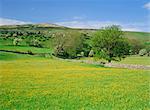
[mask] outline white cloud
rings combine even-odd
[[[115,25],[120,25],[122,28],[122,30],[127,31],[145,31],[149,32],[148,27],[146,24],[140,23],[122,23],[118,22],[106,21],[79,21],[75,20],[77,21],[71,21],[61,22],[57,22],[56,24],[65,26],[73,28],[79,28],[94,29],[99,29],[106,26]]]
[[[131,31],[142,32],[142,30],[137,28],[123,28],[123,31]]]
[[[0,25],[18,25],[27,24],[31,24],[31,22],[28,22],[17,20],[12,19],[0,18]]]
[[[91,28],[96,29],[106,26],[115,24],[119,24],[117,23],[107,21],[103,22],[97,21],[67,21],[65,22],[59,22],[55,23],[57,24],[69,27],[76,28]]]
[[[74,16],[73,19],[76,20],[82,20],[86,18],[86,16]]]
[[[78,20],[74,20],[72,21],[58,22],[54,23],[56,24],[69,27],[74,28],[80,28],[95,29],[99,29],[106,26],[112,25],[116,24],[114,25],[120,25],[124,31],[141,31],[150,32],[149,24],[147,23],[148,24],[138,23],[122,23],[118,22],[106,21],[94,21]],[[0,25],[17,25],[28,24],[32,24],[31,22],[27,22],[18,20],[10,19],[0,18]]]
[[[145,4],[144,7],[145,8],[149,10],[150,10],[150,2],[149,2]]]

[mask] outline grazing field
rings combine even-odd
[[[150,57],[144,56],[140,57],[142,56],[132,56],[128,57],[124,59],[120,62],[116,62],[118,63],[127,64],[131,64],[144,65],[150,65]]]
[[[0,87],[1,91],[0,96],[0,109],[3,110],[17,109],[21,110],[28,109],[30,110],[35,109],[64,110],[146,110],[150,109],[150,104],[149,106],[150,98],[150,92],[149,88],[150,80],[150,71],[146,70],[133,70],[125,69],[107,68],[79,63],[63,61],[59,60],[35,57],[28,55],[20,55],[4,53],[0,54],[2,60],[0,62],[0,76],[1,78],[0,83],[1,83]],[[12,58],[8,56],[10,56],[15,56]]]
[[[51,53],[52,50],[49,48],[42,48],[27,46],[17,46],[9,45],[11,46],[7,45],[0,45],[0,50],[6,50],[13,51],[26,52],[30,51],[34,53]]]
[[[112,61],[112,63],[123,64],[129,64],[142,65],[150,65],[150,57],[146,56],[132,55],[133,56],[129,56],[124,59],[123,59],[120,61]],[[93,61],[98,61],[96,60],[103,62],[108,62],[106,60],[102,59],[96,59],[92,57],[93,58],[86,57],[84,58],[78,59],[82,61],[82,60]]]
[[[150,40],[150,33],[140,32],[125,32],[125,36],[130,39],[137,39],[141,41],[146,42],[146,41],[149,42]]]

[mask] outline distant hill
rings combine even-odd
[[[144,41],[150,41],[150,33],[146,32],[131,32],[127,31],[129,32],[125,32],[125,36],[128,38],[133,39],[138,39]]]
[[[44,23],[40,23],[38,24],[32,24],[16,25],[6,25],[0,26],[0,31],[3,31],[1,30],[5,31],[9,30],[10,31],[18,31],[16,30],[21,31],[23,30],[28,31],[48,31],[46,32],[53,30],[55,31],[60,30],[65,31],[66,29],[69,30],[74,30],[81,31],[87,33],[91,33],[96,31],[99,29],[86,29],[80,28],[82,29],[78,28],[71,28],[63,26],[57,25],[58,24]],[[150,32],[135,32],[125,31],[125,36],[130,39],[136,39],[146,42],[150,42]]]
[[[28,48],[31,47],[39,47],[51,49],[47,51],[51,52],[54,49],[53,44],[54,43],[53,40],[55,35],[63,35],[66,33],[72,35],[71,33],[75,34],[73,35],[80,33],[85,37],[86,41],[86,42],[90,44],[90,38],[93,37],[93,33],[97,31],[99,29],[84,29],[70,28],[54,24],[46,23],[42,23],[38,24],[34,24],[16,25],[10,25],[0,26],[0,48],[6,50],[10,50],[10,46],[14,45],[14,40],[17,38],[21,39],[21,41],[19,44],[20,46],[20,50],[23,51],[24,48],[26,52],[28,49],[33,51],[32,48]],[[147,48],[149,48],[150,44],[150,33],[146,32],[131,32],[125,31],[125,37],[132,40],[129,41],[136,43],[138,43],[143,46],[143,45]],[[19,48],[18,45],[16,48],[12,48],[12,50],[17,49]]]
[[[55,24],[45,23],[41,23],[39,24],[35,24],[35,26],[40,27],[61,27],[65,28],[66,27]]]
[[[9,28],[7,29],[14,28],[68,28],[66,27],[55,24],[45,23],[40,23],[38,24],[30,24],[16,25],[4,25],[0,26],[0,29],[6,28],[4,29]]]

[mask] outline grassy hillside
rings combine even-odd
[[[4,26],[0,26],[0,31],[39,31],[47,33],[50,32],[56,32],[70,30],[75,30],[85,33],[89,33],[97,31],[96,29],[74,29],[61,26],[53,24],[48,24],[44,23],[42,24],[34,24],[24,25],[20,25]],[[125,35],[127,38],[136,39],[147,41],[149,41],[150,39],[150,33],[146,32],[133,32],[125,31]],[[12,30],[9,30],[10,29]]]
[[[53,44],[54,34],[63,33],[70,32],[76,35],[76,33],[83,33],[81,34],[88,38],[92,37],[92,34],[98,30],[94,29],[74,29],[61,26],[53,24],[48,24],[44,23],[42,24],[34,24],[20,25],[4,26],[0,26],[0,50],[18,51],[22,52],[26,52],[30,51],[34,53],[52,53],[52,52],[54,48]],[[132,43],[136,46],[133,48],[140,45],[136,45],[136,43],[140,44],[147,45],[147,49],[149,48],[150,40],[150,33],[146,32],[131,32],[125,31],[124,34],[126,38],[133,40],[133,42]],[[137,56],[135,59],[130,57],[125,60],[124,60],[120,63],[132,63],[134,60],[136,63]],[[41,46],[41,47],[30,45],[30,42],[35,39],[40,42]],[[13,42],[15,38],[17,38],[22,39],[18,46],[14,46],[13,43]],[[138,60],[139,62],[137,63],[141,64],[145,64],[143,63],[142,63]],[[85,43],[89,43],[92,41],[88,41]],[[150,64],[146,62],[144,63],[146,64]],[[138,47],[141,48],[146,48],[144,47]],[[147,60],[147,59],[148,58],[144,59]],[[132,60],[129,59],[131,58]],[[134,41],[135,43],[133,43]]]
[[[149,82],[150,84],[149,70],[138,70],[126,69],[110,68],[102,67],[98,65],[93,65],[62,60],[29,55],[27,54],[19,54],[8,52],[4,52],[0,51],[0,73],[1,81],[0,87],[1,93],[0,98],[1,100],[0,109],[4,110],[7,109],[40,109],[61,110],[59,109],[68,110],[112,110],[129,109],[136,110],[140,109],[147,110],[149,109]],[[10,27],[8,26],[0,27],[0,50],[4,50],[24,52],[32,51],[34,53],[52,53],[53,49],[52,47],[53,33],[73,32],[74,31],[83,33],[83,35],[86,34],[86,37],[91,35],[96,30],[72,29],[51,25],[51,27],[48,25],[24,25],[20,26],[14,26]],[[126,64],[136,64],[149,65],[149,57],[133,57],[133,56],[119,62]],[[125,32],[126,37],[132,39],[137,39],[144,43],[149,41],[149,37],[150,33],[130,32]],[[33,47],[30,43],[34,39],[38,40],[42,45],[42,47]],[[13,39],[18,38],[22,39],[18,46],[13,46]]]
[[[138,40],[150,42],[150,33],[142,32],[125,32],[125,36],[130,39],[138,39]]]
[[[1,49],[14,50],[20,50],[22,51],[33,50],[34,52],[35,48],[31,47],[31,41],[36,39],[39,43],[40,42],[41,47],[43,47],[43,50],[45,53],[47,49],[48,47],[51,52],[53,49],[53,34],[67,32],[74,32],[74,31],[78,33],[78,32],[81,33],[87,37],[87,36],[92,37],[93,32],[97,31],[94,29],[74,29],[61,26],[52,24],[30,24],[26,25],[20,25],[4,26],[0,26],[0,47]],[[149,44],[150,42],[150,33],[142,32],[125,32],[125,37],[126,37],[132,40],[132,39],[137,40],[143,44]],[[13,42],[15,38],[17,38],[22,39],[20,43],[18,44],[22,47],[11,47],[12,44],[13,46]],[[38,50],[42,51],[40,48],[36,50]],[[46,49],[44,49],[45,47]],[[6,47],[7,46],[9,47]],[[22,49],[24,50],[21,50]]]
[[[25,46],[13,46],[7,45],[9,46],[5,45],[1,45],[3,46],[0,46],[0,50],[5,50],[16,51],[25,52],[32,51],[34,53],[51,53],[52,50],[48,48],[43,48],[31,47],[27,46],[29,47]]]
[[[10,61],[24,59],[24,60],[27,59],[32,58],[33,59],[37,58],[37,57],[30,55],[23,55],[12,53],[4,52],[0,52],[0,61]],[[38,57],[41,58],[43,57]],[[1,73],[1,75],[2,75],[2,74]]]
[[[48,59],[37,57],[3,53],[3,60],[0,61],[0,65],[1,85],[0,84],[1,93],[0,97],[1,101],[0,107],[2,110],[7,109],[46,109],[57,110],[61,109],[66,110],[80,110],[84,109],[89,110],[89,109],[96,110],[106,110],[115,109],[113,110],[128,109],[136,110],[140,109],[147,110],[149,109],[149,87],[150,79],[148,70],[133,70],[123,69],[107,68],[78,63],[69,62],[51,59]]]

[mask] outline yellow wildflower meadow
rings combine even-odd
[[[0,83],[1,83],[0,87],[1,91],[0,98],[1,102],[0,107],[1,110],[8,109],[18,109],[22,110],[26,109],[33,110],[31,109],[56,110],[126,110],[124,109],[133,110],[148,110],[149,108],[150,95],[149,93],[150,75],[148,70],[133,70],[125,69],[107,68],[96,66],[79,63],[55,60],[53,59],[34,59],[28,58],[30,59],[24,59],[4,61],[0,61],[0,79],[1,77]]]

